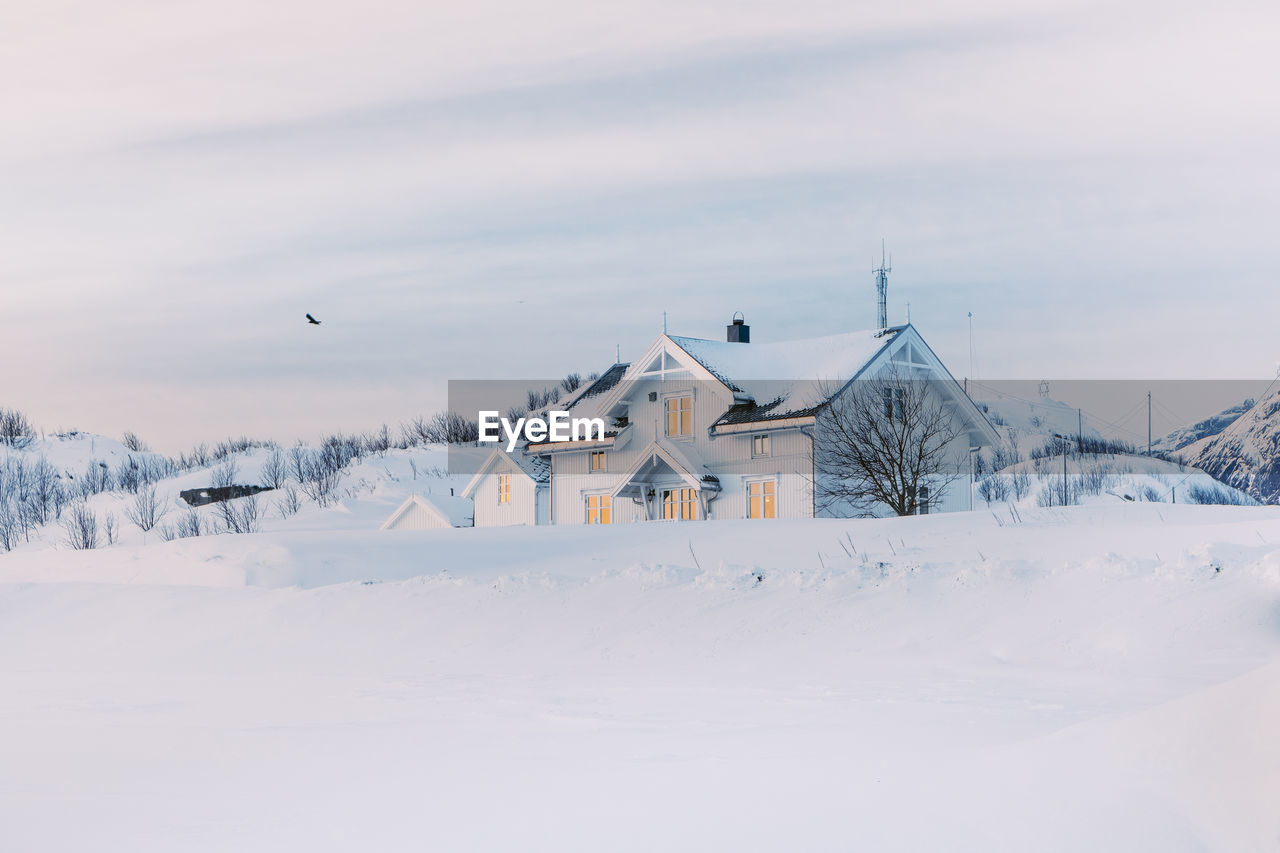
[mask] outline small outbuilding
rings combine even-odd
[[[454,527],[473,527],[474,509],[473,502],[469,499],[448,495],[420,495],[414,494],[405,500],[388,518],[381,526],[380,530],[421,530]]]

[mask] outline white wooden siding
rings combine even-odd
[[[535,482],[513,463],[504,460],[499,462],[492,473],[484,477],[472,496],[474,504],[474,523],[476,527],[486,527],[520,525],[532,525],[538,523],[538,496]],[[509,473],[511,486],[510,501],[506,503],[498,503],[498,486],[499,474]]]

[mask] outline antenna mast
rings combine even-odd
[[[891,270],[891,264],[886,262],[884,241],[882,237],[882,264],[873,271],[876,277],[876,282],[878,298],[878,328],[882,331],[888,328],[887,309],[887,297],[888,275]]]

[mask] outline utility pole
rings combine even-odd
[[[1082,409],[1078,407],[1078,451],[1083,455],[1082,421]]]
[[[969,374],[977,376],[974,371],[974,350],[972,312],[968,312],[969,332],[969,357],[970,367]]]
[[[1067,453],[1068,443],[1065,439],[1062,444],[1063,474],[1063,498],[1062,505],[1065,507],[1068,503],[1068,493],[1067,462]]]
[[[1063,474],[1061,500],[1062,506],[1067,506],[1069,494],[1067,468],[1067,452],[1069,445],[1069,437],[1055,432],[1053,437],[1061,442],[1061,446],[1063,465]]]
[[[1151,392],[1147,391],[1147,456],[1151,456]]]

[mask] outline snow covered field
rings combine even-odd
[[[470,529],[393,533],[316,527],[72,551],[25,549],[0,557],[0,849],[8,851],[401,850],[1277,850],[1280,835],[1280,509],[1120,504],[1022,511],[1021,525],[988,512],[872,521],[712,522],[602,528]]]

